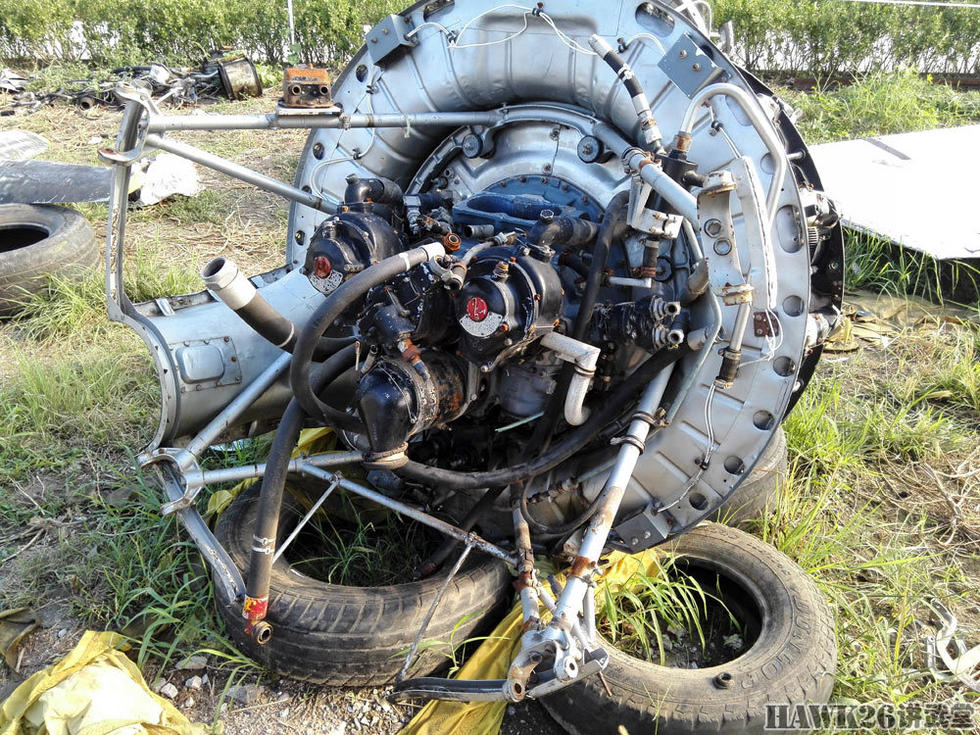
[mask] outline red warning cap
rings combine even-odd
[[[487,303],[482,297],[474,296],[467,301],[466,308],[467,314],[472,321],[477,322],[481,322],[488,316],[489,310]]]

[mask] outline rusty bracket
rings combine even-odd
[[[778,318],[774,312],[768,311],[753,312],[753,328],[755,336],[760,337],[775,337],[780,335],[780,327]]]

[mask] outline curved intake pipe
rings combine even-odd
[[[227,258],[217,256],[203,268],[201,275],[207,288],[259,334],[277,347],[291,353],[300,330],[298,326],[282,315],[268,303],[258,290],[240,270],[235,262]],[[335,352],[339,348],[352,343],[353,338],[322,338],[314,355],[315,361],[321,361]]]
[[[392,205],[399,204],[403,199],[403,192],[400,186],[395,182],[381,177],[373,178],[360,178],[355,174],[351,174],[346,178],[347,184],[344,197],[345,203],[349,204],[369,202]]]
[[[593,377],[600,352],[599,348],[556,332],[550,332],[541,339],[542,346],[555,352],[559,358],[574,365],[574,371],[566,394],[564,406],[564,416],[567,423],[574,426],[582,425],[589,417],[589,410],[583,405]]]

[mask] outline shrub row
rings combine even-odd
[[[158,60],[183,64],[206,56],[213,49],[231,45],[249,51],[258,62],[281,63],[288,54],[288,23],[285,0],[61,0],[0,0],[0,58],[16,61],[87,60],[101,66],[144,63]],[[296,39],[302,60],[318,63],[342,62],[362,41],[364,24],[371,24],[402,6],[397,0],[294,0]]]
[[[819,76],[908,67],[922,71],[980,73],[980,13],[969,9],[864,4],[837,0],[713,0],[716,22],[734,21],[738,59],[751,70],[805,72]],[[279,63],[287,56],[286,0],[26,0],[0,0],[0,59],[73,60],[88,58],[96,64],[142,63],[154,60],[182,62],[201,57],[212,49],[228,44],[248,50],[258,62]],[[294,0],[296,31],[302,59],[318,63],[341,62],[362,43],[362,26],[402,7],[401,0]]]
[[[748,68],[760,71],[790,71],[822,76],[910,68],[924,72],[972,74],[980,73],[980,13],[972,9],[905,6],[850,2],[843,0],[713,0],[716,24],[732,20],[735,32],[736,56]]]

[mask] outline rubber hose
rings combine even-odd
[[[567,251],[562,253],[559,259],[559,264],[566,266],[583,278],[588,278],[589,272],[589,267],[579,255]]]
[[[295,346],[299,330],[293,322],[280,314],[259,293],[248,304],[235,312],[244,321],[263,338],[287,352],[292,352]],[[314,362],[322,362],[340,349],[353,344],[357,339],[353,337],[334,338],[320,337],[313,355]]]
[[[402,188],[395,182],[389,179],[380,177],[361,179],[355,174],[350,174],[346,180],[348,185],[345,190],[344,202],[350,204],[368,202],[393,205],[401,203],[403,196]]]
[[[539,222],[534,226],[529,234],[529,238],[534,242],[545,247],[549,247],[553,244],[557,244],[572,247],[580,247],[593,241],[597,235],[598,228],[594,223],[580,218],[568,216],[560,216],[548,222]]]
[[[663,369],[668,365],[691,353],[686,343],[675,348],[662,350],[652,356],[621,383],[585,423],[570,432],[557,444],[534,460],[510,467],[489,471],[468,473],[448,470],[410,461],[403,466],[394,470],[396,474],[424,485],[437,485],[444,489],[476,489],[518,483],[552,469],[583,449],[604,426],[617,418],[626,403]]]
[[[361,434],[365,433],[365,427],[359,418],[333,408],[318,398],[310,383],[311,365],[318,341],[326,330],[348,307],[372,288],[430,259],[429,245],[391,256],[365,269],[342,284],[320,305],[300,332],[293,351],[294,356],[290,368],[290,383],[295,398],[308,415],[332,427]]]
[[[278,427],[267,460],[259,497],[259,507],[253,537],[259,539],[276,539],[285,484],[292,453],[297,444],[306,415],[299,403],[294,399],[289,402]],[[263,599],[268,596],[273,559],[273,554],[255,550],[262,545],[253,542],[248,571],[246,589],[249,597]],[[350,368],[355,357],[354,346],[349,346],[339,351],[317,368],[313,378],[317,391],[321,391]]]

